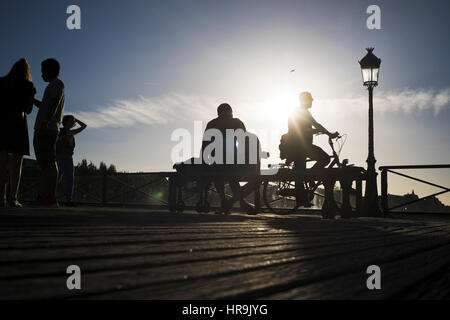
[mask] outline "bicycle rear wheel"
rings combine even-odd
[[[295,181],[265,181],[263,188],[263,196],[265,204],[270,212],[277,214],[288,214],[292,213],[299,207],[299,203],[297,199],[295,187]]]

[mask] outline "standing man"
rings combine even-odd
[[[59,206],[55,196],[57,183],[58,171],[56,160],[56,142],[64,111],[65,93],[64,83],[58,78],[60,71],[60,64],[56,59],[50,58],[43,61],[41,64],[42,77],[44,81],[49,83],[46,88],[43,96],[42,101],[34,100],[34,103],[39,109],[35,122],[33,143],[37,161],[42,170],[43,193],[41,198],[29,204],[39,206]]]

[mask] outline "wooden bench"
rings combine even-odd
[[[183,186],[191,182],[195,182],[199,199],[199,204],[196,209],[200,212],[209,212],[209,204],[207,204],[207,193],[209,185],[215,179],[220,179],[227,180],[234,179],[241,182],[253,182],[254,188],[254,198],[255,208],[259,211],[261,210],[260,191],[261,184],[268,181],[322,181],[325,189],[325,199],[322,209],[322,215],[326,218],[331,218],[339,213],[343,217],[351,217],[353,213],[350,201],[350,195],[353,193],[356,197],[356,212],[362,212],[362,181],[365,180],[365,170],[360,167],[356,167],[352,166],[340,168],[310,169],[299,170],[289,169],[280,169],[275,173],[271,170],[260,170],[257,166],[239,165],[224,169],[224,166],[193,165],[186,164],[179,167],[176,173],[169,177],[169,210],[172,212],[181,212],[186,208],[183,199]],[[342,190],[342,205],[339,209],[334,198],[334,187],[337,181],[340,183]],[[351,188],[354,181],[356,185],[356,189]],[[204,207],[200,204],[203,203]]]

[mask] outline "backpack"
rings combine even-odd
[[[288,159],[289,151],[289,134],[287,133],[281,136],[279,147],[280,153],[280,159],[283,160]]]
[[[301,143],[297,140],[295,136],[292,136],[288,133],[281,135],[279,147],[280,153],[280,159],[285,160],[285,163],[288,164],[292,163],[294,161],[302,160],[306,160],[305,152]]]

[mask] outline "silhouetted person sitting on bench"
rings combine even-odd
[[[227,144],[226,135],[227,128],[235,131],[240,129],[246,132],[245,124],[239,119],[233,117],[233,112],[231,106],[226,103],[222,103],[217,109],[218,117],[210,121],[206,126],[205,133],[211,129],[216,129],[222,134],[223,140],[223,151],[221,159],[217,159],[213,149],[211,156],[216,159],[215,165],[218,171],[227,172],[232,174],[237,172],[236,162],[238,150],[237,149],[236,138],[234,138],[235,141]],[[241,208],[251,214],[255,213],[254,206],[249,203],[243,198],[253,191],[248,184],[242,188],[241,187],[238,180],[231,177],[226,179],[220,178],[214,179],[214,183],[219,195],[221,203],[221,209],[216,213],[220,214],[223,213],[228,214],[235,201],[240,201]],[[228,182],[233,193],[233,198],[229,200],[226,199],[225,192],[225,181]],[[210,140],[204,136],[201,154],[205,157],[204,151],[207,146],[215,140]],[[230,153],[233,153],[233,163],[227,163],[227,153],[230,158]]]

